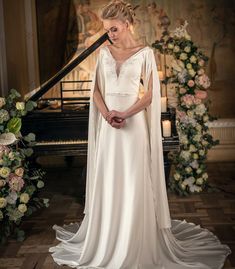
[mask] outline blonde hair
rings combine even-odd
[[[135,13],[134,11],[131,4],[121,0],[113,0],[105,6],[103,8],[101,12],[101,19],[118,19],[123,21],[124,23],[127,19],[133,26],[134,22]]]

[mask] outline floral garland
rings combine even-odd
[[[33,153],[32,147],[35,142],[35,135],[31,133],[23,137],[20,132],[22,124],[21,118],[29,111],[33,110],[36,105],[33,101],[23,102],[16,102],[16,99],[20,97],[20,95],[16,90],[12,89],[10,93],[6,98],[0,97],[0,243],[4,244],[9,236],[12,235],[21,242],[24,238],[24,231],[19,228],[20,225],[23,218],[30,215],[36,210],[41,207],[48,206],[48,199],[45,199],[37,197],[38,192],[44,185],[42,179],[45,173],[39,169],[31,167],[28,159]]]
[[[201,52],[193,42],[186,29],[188,24],[186,21],[184,24],[171,33],[164,31],[160,41],[156,41],[152,46],[165,55],[172,55],[173,59],[170,67],[171,75],[164,80],[164,84],[172,83],[176,83],[176,92],[178,103],[176,110],[176,128],[179,136],[180,146],[179,152],[170,152],[169,156],[172,160],[175,167],[175,171],[170,181],[169,186],[171,190],[181,195],[187,195],[191,193],[200,192],[211,187],[208,182],[208,175],[206,171],[206,166],[205,162],[208,150],[213,146],[220,142],[214,139],[209,132],[208,122],[217,119],[209,114],[209,108],[210,100],[208,99],[206,90],[210,85],[210,81],[208,77],[205,73],[205,68],[208,57]]]

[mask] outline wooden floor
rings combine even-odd
[[[50,198],[50,207],[43,209],[35,214],[25,221],[23,226],[26,232],[26,238],[24,242],[17,242],[11,239],[6,246],[0,248],[0,269],[36,269],[69,268],[66,266],[60,267],[54,263],[48,251],[49,247],[56,244],[55,233],[52,227],[55,224],[59,225],[76,221],[81,221],[83,217],[82,194],[84,190],[84,185],[81,181],[81,170],[78,166],[69,169],[63,168],[51,168],[47,167],[46,186],[41,196]],[[229,245],[233,252],[227,259],[224,268],[235,268],[235,163],[212,163],[208,164],[209,174],[209,180],[216,186],[220,188],[219,192],[198,194],[186,198],[182,198],[170,193],[168,195],[172,219],[182,219],[199,224],[203,227],[208,229],[217,235],[222,242]]]

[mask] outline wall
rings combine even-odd
[[[36,34],[35,28],[35,24],[29,18],[32,14],[32,10],[26,8],[30,8],[34,1],[30,0],[20,0],[22,1],[14,0],[3,0],[3,10],[4,14],[5,34],[6,57],[7,65],[7,72],[8,90],[14,88],[20,92],[23,96],[32,89],[39,84],[38,81],[39,75],[37,71],[37,57],[32,49],[37,47],[36,42],[30,43],[30,39],[31,41],[36,37],[29,34],[28,30],[28,26],[29,26],[33,29]],[[31,24],[31,25],[27,25],[26,22]],[[32,65],[31,63],[35,63]]]

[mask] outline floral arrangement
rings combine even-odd
[[[15,100],[21,96],[16,90],[12,89],[6,98],[0,97],[0,242],[1,244],[5,243],[10,235],[14,236],[17,240],[22,241],[24,238],[24,231],[19,228],[23,218],[30,215],[39,208],[44,206],[48,207],[48,199],[44,199],[37,197],[38,191],[45,185],[42,179],[45,173],[41,169],[37,169],[31,166],[29,158],[33,153],[32,147],[35,142],[35,136],[32,132],[23,137],[20,132],[22,124],[22,116],[26,115],[28,111],[32,111],[37,104],[31,101],[25,102],[18,102]]]
[[[210,100],[208,99],[207,90],[210,85],[210,80],[205,72],[206,63],[209,58],[201,52],[193,42],[186,29],[188,23],[186,22],[181,26],[172,32],[164,31],[160,41],[156,41],[152,46],[164,54],[172,56],[171,66],[169,66],[171,75],[164,80],[164,83],[175,83],[178,102],[176,109],[176,128],[179,136],[180,146],[179,152],[170,152],[169,156],[172,160],[175,167],[175,171],[169,185],[170,189],[181,195],[188,195],[191,193],[200,192],[205,189],[209,190],[211,187],[208,181],[208,175],[206,171],[206,166],[205,162],[208,150],[213,146],[220,142],[214,139],[209,132],[208,122],[217,119],[209,114],[209,108]]]

